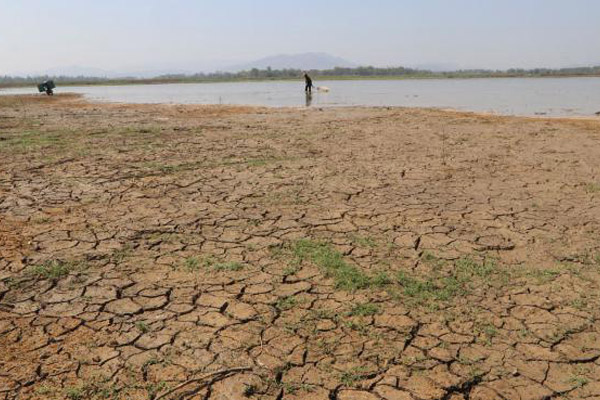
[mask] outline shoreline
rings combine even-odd
[[[347,105],[317,105],[309,107],[301,106],[276,106],[244,104],[223,104],[183,103],[135,103],[104,101],[97,101],[87,98],[85,94],[70,92],[62,92],[54,95],[51,99],[59,99],[76,98],[85,103],[101,105],[154,106],[186,106],[195,107],[199,106],[216,107],[222,106],[227,107],[264,108],[276,110],[281,109],[303,110],[320,109],[350,109],[354,108],[375,109],[392,109],[427,110],[438,111],[457,114],[471,115],[487,117],[521,118],[538,120],[593,121],[600,121],[600,115],[553,116],[551,115],[519,115],[455,109],[446,107],[392,106]],[[33,93],[31,94],[0,94],[0,99],[5,98],[22,98],[25,100],[37,98],[42,99],[48,99],[48,95]]]

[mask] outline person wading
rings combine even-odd
[[[305,88],[305,92],[311,93],[312,91],[313,85],[312,80],[308,74],[306,73],[304,73],[304,77],[306,85]]]

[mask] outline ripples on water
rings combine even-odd
[[[104,86],[60,87],[60,81],[56,92],[69,92],[82,93],[89,99],[97,101],[135,103],[221,104],[304,107],[309,106],[381,106],[436,107],[511,115],[590,116],[600,111],[600,78],[498,78],[494,79],[442,79],[420,80],[372,80],[316,81],[316,85],[331,88],[329,93],[315,91],[311,97],[305,96],[303,80],[292,81],[181,84]],[[37,89],[33,88],[5,89],[0,94],[20,93],[36,93]]]

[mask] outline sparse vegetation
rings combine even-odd
[[[373,238],[369,236],[353,235],[352,237],[352,241],[354,244],[364,248],[373,248],[377,247],[377,241]]]
[[[600,183],[588,183],[585,188],[586,192],[591,194],[600,192]]]
[[[142,321],[138,321],[135,325],[136,327],[141,333],[145,333],[149,332],[149,328],[146,322]]]
[[[183,268],[189,272],[194,272],[204,268],[214,271],[220,272],[227,271],[241,271],[244,267],[242,263],[230,261],[223,262],[218,260],[213,257],[207,257],[202,260],[197,257],[193,256],[185,259],[183,264]]]
[[[51,279],[56,280],[65,277],[71,272],[77,269],[81,269],[85,267],[84,264],[76,262],[67,262],[59,260],[51,260],[38,265],[31,266],[26,271],[26,276],[38,279]]]
[[[189,272],[199,271],[201,265],[200,260],[196,257],[190,257],[186,258],[183,265],[185,270]]]
[[[298,304],[298,300],[293,296],[288,296],[279,299],[276,304],[276,307],[280,310],[285,311],[293,308]]]
[[[344,290],[353,291],[369,287],[373,283],[373,279],[358,268],[345,261],[341,253],[333,249],[330,244],[303,239],[294,243],[291,248],[293,257],[292,265],[298,265],[303,261],[310,261],[319,267],[324,273],[326,277],[334,279],[336,288]]]
[[[555,268],[550,269],[534,269],[528,272],[528,275],[534,278],[537,282],[541,284],[550,282],[557,278],[560,275],[561,271]]]
[[[67,387],[65,390],[65,395],[67,399],[72,400],[80,400],[84,399],[85,392],[83,386],[70,386],[72,387]]]
[[[348,313],[349,316],[369,316],[377,314],[380,311],[379,306],[373,303],[362,303],[360,304],[356,304]]]
[[[355,367],[348,371],[343,372],[340,377],[340,380],[342,384],[348,387],[355,387],[359,381],[363,380],[368,379],[368,369],[364,367]]]
[[[208,267],[213,269],[211,270],[218,271],[239,271],[243,269],[244,268],[242,263],[237,262],[216,262]]]

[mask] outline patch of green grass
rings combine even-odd
[[[588,183],[585,188],[586,192],[591,194],[600,192],[600,184],[598,183]]]
[[[269,160],[263,159],[249,159],[251,160],[247,160],[246,163],[249,167],[256,167],[263,166],[267,165],[268,161]]]
[[[165,390],[169,390],[169,386],[165,381],[161,381],[157,383],[148,384],[144,387],[148,393],[148,398],[151,399],[155,398],[159,393]]]
[[[51,279],[56,280],[66,276],[72,271],[83,267],[82,263],[70,262],[65,262],[58,260],[51,260],[45,262],[42,264],[29,267],[26,271],[26,276],[38,279]]]
[[[371,284],[376,287],[383,287],[389,285],[393,283],[393,281],[386,272],[380,272],[376,274],[371,278]]]
[[[584,376],[582,376],[576,375],[578,376],[574,376],[570,377],[569,382],[570,383],[574,384],[576,388],[579,388],[584,386],[589,383],[589,379]]]
[[[368,332],[368,326],[362,318],[358,320],[352,320],[344,322],[344,325],[350,329],[354,331],[356,331],[365,336]]]
[[[217,262],[208,267],[212,268],[212,270],[220,272],[225,271],[239,271],[243,269],[244,268],[243,264],[242,264],[238,262]]]
[[[47,385],[44,384],[37,388],[36,387],[35,393],[41,395],[47,395],[51,394],[55,392],[55,389]]]
[[[55,147],[59,148],[64,146],[66,144],[65,139],[66,135],[54,132],[52,133],[34,130],[32,131],[25,131],[21,132],[17,135],[10,136],[6,140],[0,141],[0,150],[11,151],[29,151],[47,147]]]
[[[293,275],[297,273],[300,269],[299,266],[293,265],[289,265],[284,268],[283,273],[286,276]]]
[[[340,377],[340,380],[343,385],[347,387],[355,387],[358,382],[363,380],[368,379],[367,368],[363,367],[355,367],[348,371],[343,372]]]
[[[547,283],[552,281],[560,275],[561,271],[557,269],[553,268],[554,269],[536,269],[529,272],[528,275],[532,277],[538,281],[538,283]]]
[[[118,264],[131,255],[133,249],[131,245],[127,244],[120,249],[114,251],[112,255],[112,260]]]
[[[278,300],[276,304],[276,308],[280,310],[285,311],[293,308],[298,304],[298,300],[293,296],[286,296],[288,297],[283,297]]]
[[[459,275],[468,277],[475,276],[482,278],[488,277],[496,271],[497,267],[495,260],[487,258],[480,262],[474,260],[469,257],[465,257],[460,259],[455,262],[456,272]]]
[[[205,258],[201,260],[200,258],[192,256],[185,259],[183,264],[183,268],[189,272],[194,272],[198,271],[203,268],[218,272],[229,271],[239,271],[243,269],[244,265],[238,262],[222,262],[211,256]]]
[[[31,220],[32,223],[37,224],[45,224],[50,222],[53,220],[49,217],[39,217]]]
[[[398,273],[396,279],[401,288],[400,292],[402,296],[410,299],[416,304],[434,304],[439,301],[448,301],[459,295],[463,295],[469,292],[469,286],[475,278],[483,279],[487,279],[497,271],[496,261],[488,259],[479,262],[467,257],[458,260],[454,262],[454,268],[446,275],[436,272],[430,276],[426,276],[422,278],[413,277],[403,272]],[[443,264],[438,258],[429,253],[422,254],[422,260],[427,263],[432,264],[439,269]]]
[[[362,304],[357,304],[349,311],[347,315],[352,316],[371,316],[377,314],[380,310],[379,306],[373,303],[360,303]]]
[[[455,276],[442,277],[435,279],[430,278],[420,279],[408,276],[405,272],[400,272],[397,276],[397,281],[401,288],[402,295],[411,299],[417,304],[423,304],[432,301],[447,301],[460,294],[467,293],[462,283]]]
[[[84,399],[85,391],[83,386],[70,386],[72,387],[67,387],[64,392],[66,398],[70,400],[80,400]]]
[[[352,238],[352,243],[361,247],[366,248],[373,248],[377,247],[377,243],[375,239],[371,237],[367,236],[353,235]]]
[[[194,272],[199,270],[201,266],[201,264],[200,260],[196,257],[191,256],[185,259],[183,264],[183,268],[189,272]]]
[[[584,310],[588,307],[588,303],[587,299],[585,295],[580,295],[580,297],[571,301],[569,305],[574,308],[580,310]]]
[[[330,244],[303,239],[294,243],[292,247],[292,254],[294,258],[292,265],[298,265],[304,260],[312,262],[320,268],[328,278],[333,278],[335,283],[336,288],[351,291],[368,288],[372,283],[372,278],[363,272],[358,268],[346,262],[341,253],[331,248]]]
[[[426,263],[433,263],[438,261],[439,260],[431,251],[427,250],[425,250],[421,255],[421,260]]]
[[[492,339],[498,334],[498,330],[494,324],[488,322],[484,322],[476,325],[475,327],[475,331],[484,335],[480,339],[484,344],[488,346],[492,344]]]

